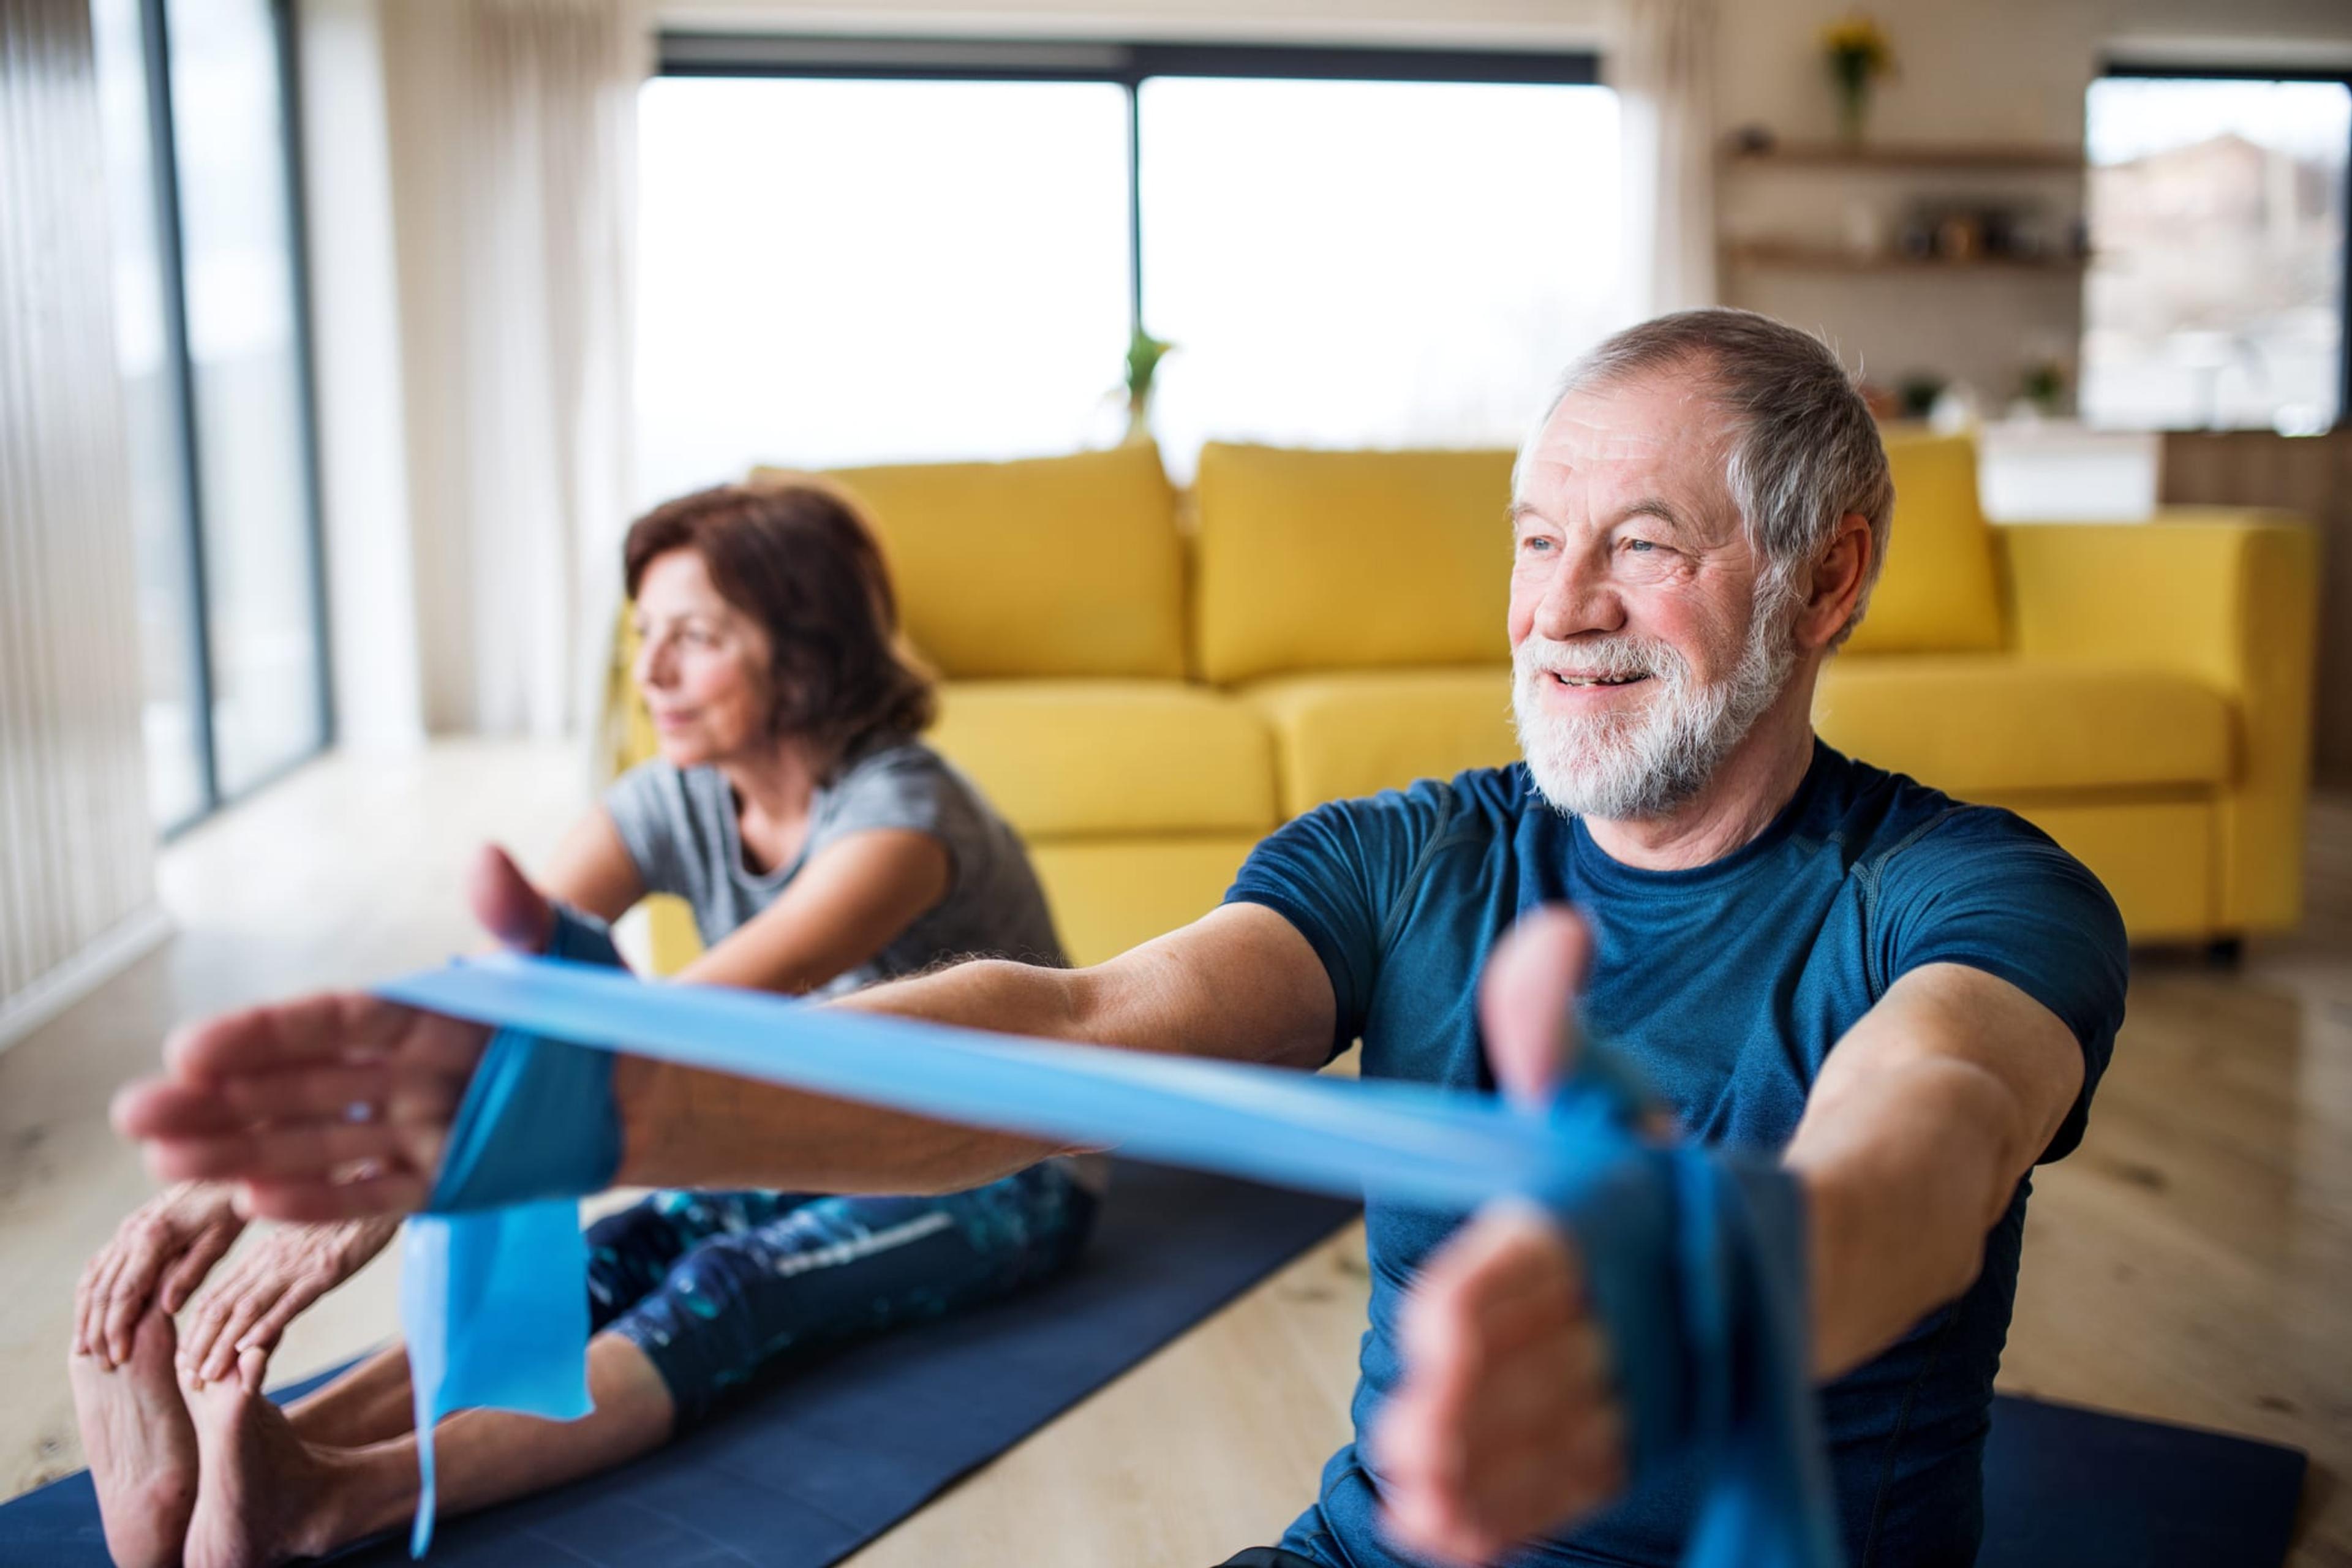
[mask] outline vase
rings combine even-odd
[[[1832,67],[1837,101],[1839,139],[1849,147],[1860,147],[1865,137],[1870,102],[1871,83],[1866,68],[1862,62],[1839,59]]]
[[[1125,432],[1120,444],[1123,447],[1150,444],[1154,438],[1150,423],[1150,393],[1129,393],[1127,403],[1128,419]]]

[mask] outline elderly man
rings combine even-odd
[[[1812,1348],[1848,1558],[1854,1563],[1969,1564],[1980,1531],[1980,1448],[2012,1296],[2030,1167],[2074,1147],[2123,1011],[2126,954],[2117,914],[2097,881],[2032,827],[1835,753],[1810,730],[1817,673],[1860,617],[1886,546],[1892,485],[1871,417],[1832,353],[1806,335],[1747,312],[1706,310],[1661,318],[1612,337],[1580,363],[1521,454],[1515,487],[1509,628],[1524,764],[1318,808],[1275,833],[1251,856],[1221,910],[1104,965],[1070,973],[985,962],[868,991],[842,1005],[1133,1049],[1209,1054],[1312,1068],[1360,1037],[1365,1074],[1536,1094],[1562,1069],[1570,1001],[1644,1073],[1691,1139],[1778,1151],[1805,1198]],[[1247,1551],[1234,1564],[1387,1568],[1419,1560],[1667,1563],[1691,1513],[1687,1479],[1654,1477],[1629,1497],[1618,1392],[1568,1233],[1530,1209],[1505,1205],[1464,1224],[1376,1203],[1367,1215],[1373,1287],[1353,1443],[1278,1547]],[[323,998],[215,1021],[174,1041],[174,1077],[130,1090],[117,1110],[166,1176],[239,1178],[258,1212],[302,1219],[413,1207],[425,1197],[483,1031],[363,998]],[[625,1058],[613,1073],[625,1184],[850,1190],[975,1184],[1047,1153],[1036,1143]],[[487,923],[511,942],[544,940],[550,910],[495,856],[476,897]],[[363,1098],[392,1109],[374,1124],[334,1125],[331,1109]],[[331,1178],[362,1158],[380,1168],[358,1182]],[[240,1451],[281,1453],[258,1432]]]

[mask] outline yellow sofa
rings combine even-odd
[[[1211,909],[1256,838],[1316,803],[1514,759],[1505,633],[1509,452],[1308,452],[1211,443],[1202,453],[1187,517],[1150,446],[1034,461],[857,468],[833,476],[867,504],[884,537],[910,636],[944,678],[935,744],[975,780],[1028,839],[1073,959],[1094,963]],[[2148,523],[1989,526],[1977,507],[1974,455],[1967,441],[1889,433],[1898,500],[1890,560],[1865,625],[1825,672],[1815,717],[1832,745],[1970,799],[2010,805],[2038,823],[2103,877],[2137,942],[2208,942],[2289,927],[2298,913],[2317,576],[2314,533],[2284,514],[2180,510]]]

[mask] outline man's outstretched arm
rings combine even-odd
[[[1285,919],[1262,906],[1234,903],[1092,969],[1058,970],[999,961],[980,961],[856,993],[833,1005],[982,1030],[1156,1052],[1314,1068],[1328,1050],[1336,1005],[1328,979],[1312,947]],[[1062,1148],[1033,1139],[947,1123],[641,1058],[623,1057],[615,1064],[615,1089],[623,1109],[624,1154],[616,1185],[754,1185],[822,1191],[953,1191],[1006,1174]],[[786,1164],[818,1176],[777,1174]]]
[[[2021,1178],[2058,1130],[2083,1083],[2084,1051],[2064,1022],[2009,982],[1958,964],[1927,964],[1903,976],[1830,1054],[1783,1163],[1805,1192],[1813,1373],[1825,1381],[1865,1361],[1974,1281],[1986,1241]],[[1507,1206],[1480,1216],[1430,1258],[1401,1325],[1411,1373],[1375,1430],[1391,1527],[1403,1542],[1441,1562],[1482,1563],[1504,1555],[1520,1540],[1570,1526],[1614,1497],[1624,1482],[1623,1423],[1573,1242],[1545,1215]],[[1564,1020],[1590,945],[1574,917],[1547,910],[1527,918],[1490,964],[1482,991],[1487,1047],[1498,1079],[1517,1099],[1540,1100],[1575,1050]]]
[[[170,1075],[130,1087],[116,1100],[116,1126],[149,1144],[151,1167],[163,1178],[237,1181],[251,1212],[293,1221],[413,1211],[427,1201],[454,1114],[488,1036],[486,1029],[358,994],[314,997],[227,1016],[181,1030],[166,1047]],[[1328,1048],[1337,1003],[1314,949],[1278,914],[1237,904],[1091,970],[1063,971],[982,962],[869,990],[837,1004],[979,1028],[1141,1049],[1312,1067]],[[1055,1151],[1041,1142],[955,1126],[734,1077],[622,1057],[614,1074],[625,1152],[616,1181],[628,1184],[748,1185],[816,1191],[945,1191],[986,1181]],[[515,923],[489,914],[494,930]]]
[[[2045,1006],[2007,981],[1958,963],[1934,963],[1906,973],[1829,1054],[1783,1162],[1807,1192],[1815,1372],[1832,1378],[1876,1355],[1927,1312],[1966,1291],[1981,1266],[1987,1235],[2007,1208],[2018,1184],[2055,1135],[2084,1084],[2084,1055],[2071,1029]]]

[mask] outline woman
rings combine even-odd
[[[641,647],[632,671],[658,732],[660,757],[627,773],[563,838],[544,882],[551,897],[610,920],[654,891],[685,897],[709,947],[679,979],[823,996],[976,953],[1063,963],[1044,898],[1016,837],[963,778],[914,738],[933,715],[931,685],[898,644],[894,599],[875,539],[843,499],[814,483],[710,489],[660,507],[630,530],[624,562]],[[1000,1295],[1059,1269],[1084,1244],[1100,1181],[1097,1163],[1053,1160],[977,1191],[927,1197],[824,1197],[760,1192],[657,1193],[590,1227],[593,1415],[564,1424],[483,1410],[452,1415],[436,1433],[444,1513],[481,1507],[602,1469],[661,1444],[757,1372],[818,1345]],[[173,1188],[133,1215],[85,1272],[78,1302],[73,1374],[111,1550],[119,1565],[272,1561],[325,1550],[396,1522],[415,1505],[415,1460],[405,1352],[388,1349],[278,1415],[257,1397],[266,1357],[292,1315],[365,1264],[397,1230],[381,1222],[282,1228],[247,1253],[196,1303],[176,1356],[194,1434],[173,1444],[172,1401],[155,1373],[176,1310],[233,1242],[240,1224],[218,1188]]]

